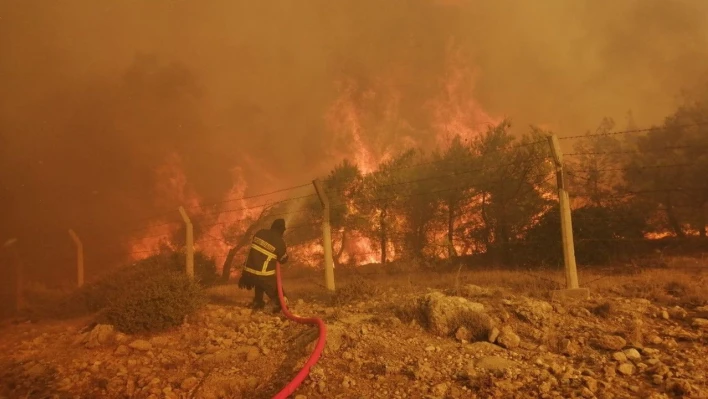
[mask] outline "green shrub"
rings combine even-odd
[[[186,260],[183,253],[175,252],[165,252],[138,261],[134,263],[111,271],[99,280],[89,283],[61,298],[52,298],[46,301],[48,294],[42,293],[43,298],[28,310],[28,315],[46,318],[60,318],[73,317],[102,310],[124,298],[134,295],[137,287],[141,286],[146,282],[156,279],[161,280],[166,274],[181,274],[185,276],[185,266]],[[217,282],[216,266],[214,260],[199,252],[195,252],[195,286],[210,286]]]
[[[133,285],[131,290],[110,304],[103,315],[106,322],[113,325],[120,331],[127,333],[133,333],[159,331],[172,327],[180,325],[186,316],[194,312],[206,302],[206,298],[202,288],[199,284],[189,279],[183,272],[167,272],[159,274]]]
[[[165,252],[140,260],[133,264],[117,269],[102,279],[85,287],[82,294],[89,310],[94,311],[102,309],[133,291],[135,285],[159,275],[172,272],[185,274],[186,259],[183,253],[175,252]],[[205,287],[213,285],[218,281],[218,277],[214,260],[208,257],[201,252],[196,252],[194,256],[195,281]]]
[[[110,273],[98,281],[87,284],[80,290],[76,293],[89,311],[97,311],[105,308],[111,303],[128,294],[134,290],[135,285],[161,274],[167,273],[167,269],[153,257],[138,262],[134,264],[122,267]]]
[[[216,264],[214,259],[207,256],[203,252],[199,251],[194,253],[194,268],[195,278],[203,287],[209,287],[218,283],[220,277],[217,273]],[[163,264],[168,267],[171,271],[180,272],[185,272],[186,266],[186,258],[184,253],[178,252],[172,252],[164,255]]]

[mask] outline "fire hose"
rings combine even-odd
[[[324,349],[326,338],[326,326],[323,320],[314,317],[310,318],[306,318],[295,315],[290,312],[284,298],[282,285],[280,264],[276,261],[276,272],[278,295],[282,310],[285,315],[288,319],[297,323],[317,325],[319,330],[319,335],[317,343],[312,353],[303,367],[289,383],[278,393],[271,399],[285,399],[292,395],[295,391],[302,383],[309,374],[310,370],[318,361]]]

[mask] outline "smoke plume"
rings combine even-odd
[[[533,123],[549,127],[562,136],[592,130],[603,117],[614,117],[621,123],[630,110],[634,122],[641,126],[658,122],[678,105],[680,90],[696,88],[708,71],[708,2],[700,0],[550,0],[540,1],[346,0],[281,1],[221,0],[187,1],[176,0],[104,2],[85,0],[52,1],[1,1],[0,7],[0,242],[15,237],[37,275],[63,274],[71,265],[72,247],[66,229],[73,228],[86,240],[87,262],[100,269],[98,254],[91,258],[91,248],[116,246],[141,219],[167,210],[178,221],[177,207],[195,196],[206,202],[222,200],[237,180],[231,172],[237,168],[248,183],[247,194],[310,181],[346,156],[371,163],[403,146],[439,144],[441,135],[463,131],[470,133],[506,115],[520,128]],[[184,181],[166,179],[161,167],[178,164],[184,174]],[[176,187],[168,196],[164,187]]]

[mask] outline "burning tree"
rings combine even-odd
[[[697,232],[702,237],[706,237],[708,194],[708,186],[705,182],[705,177],[708,172],[708,157],[706,150],[708,143],[708,104],[696,103],[680,108],[668,118],[660,129],[649,131],[646,135],[638,137],[634,141],[637,151],[628,162],[625,177],[628,190],[644,192],[638,200],[665,216],[666,226],[678,237],[686,237],[688,228]]]
[[[510,123],[506,121],[477,137],[472,145],[473,151],[479,159],[480,171],[479,179],[473,183],[473,188],[478,199],[478,205],[474,211],[478,212],[482,220],[482,224],[477,232],[478,236],[482,241],[486,252],[492,252],[500,255],[505,262],[510,260],[510,244],[514,241],[522,238],[525,231],[535,218],[550,207],[550,201],[542,194],[549,189],[547,181],[551,171],[551,165],[547,159],[548,154],[547,145],[535,145],[545,143],[544,133],[536,129],[517,140],[509,131]]]
[[[416,161],[420,159],[420,154],[414,150],[409,150],[390,160],[382,163],[377,170],[365,176],[362,194],[358,202],[358,206],[361,211],[360,215],[370,221],[362,233],[373,241],[378,239],[378,246],[381,252],[380,262],[385,265],[389,249],[395,249],[394,235],[400,232],[401,225],[400,212],[403,201],[407,201],[412,189],[406,183],[406,177],[412,175],[410,169]]]
[[[341,266],[346,252],[346,258],[349,263],[354,263],[356,252],[347,250],[351,247],[351,240],[356,238],[355,233],[363,228],[363,220],[360,216],[360,210],[356,201],[362,196],[363,184],[363,176],[358,166],[346,159],[336,166],[326,178],[324,184],[331,206],[330,222],[334,233],[333,242],[340,244],[333,248],[335,252],[333,255],[335,266]]]
[[[438,213],[445,222],[446,238],[444,246],[447,250],[447,257],[451,258],[458,255],[455,245],[456,239],[464,230],[465,223],[471,220],[465,213],[465,209],[472,201],[471,191],[473,187],[473,182],[479,175],[470,145],[462,141],[461,136],[457,135],[453,138],[449,147],[442,153],[432,153],[432,159],[435,163],[433,168],[440,177],[436,183],[438,190],[437,198],[439,202]]]
[[[601,207],[615,203],[618,199],[614,194],[624,181],[622,168],[627,160],[622,152],[626,146],[624,142],[615,136],[610,135],[615,125],[613,120],[605,118],[593,135],[579,140],[573,148],[577,156],[570,158],[570,162],[567,162],[568,178],[575,197],[581,204]]]

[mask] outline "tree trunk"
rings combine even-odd
[[[666,211],[668,220],[671,227],[677,237],[682,238],[686,237],[685,233],[681,227],[679,222],[674,212],[670,194],[669,196],[668,194],[666,204]]]
[[[381,234],[380,238],[381,254],[381,263],[382,265],[386,264],[387,259],[386,258],[387,253],[386,246],[387,242],[386,219],[387,211],[384,207],[381,212],[380,217],[380,222]]]
[[[495,240],[494,244],[499,250],[501,255],[502,261],[505,265],[508,265],[510,261],[509,238],[509,230],[507,225],[506,214],[506,207],[504,203],[500,208],[499,216],[498,220],[498,224],[495,229]]]
[[[482,199],[482,209],[481,214],[484,225],[484,232],[483,241],[485,248],[485,252],[488,252],[490,249],[490,240],[489,242],[490,234],[490,224],[487,213],[486,209],[486,205],[487,195],[485,192]]]
[[[423,256],[423,251],[426,245],[426,239],[425,228],[421,226],[416,230],[415,246],[414,248],[417,259],[423,259],[424,255]]]
[[[448,201],[448,229],[447,233],[448,241],[448,257],[451,259],[457,256],[454,245],[454,226],[455,218],[453,205],[452,201]]]
[[[347,238],[347,231],[345,228],[342,232],[341,239],[341,245],[338,251],[334,257],[334,259],[335,267],[339,267],[341,264],[341,258],[344,252],[346,246]]]
[[[248,227],[235,246],[229,250],[227,257],[223,266],[221,280],[224,282],[228,282],[234,257],[236,253],[250,243],[254,234],[261,224],[262,220],[272,207],[272,204],[263,208],[257,219]]]
[[[237,251],[237,247],[232,247],[229,251],[227,255],[226,259],[223,265],[222,270],[221,281],[225,283],[229,281],[231,269],[234,257]]]

